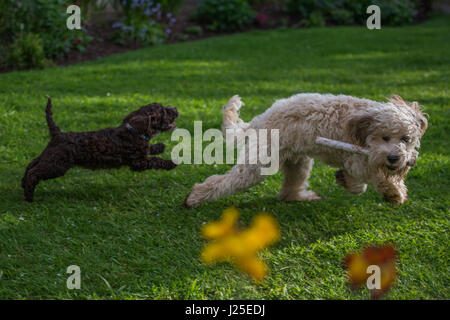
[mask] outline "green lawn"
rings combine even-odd
[[[0,75],[0,299],[19,298],[222,299],[359,299],[368,297],[367,289],[354,292],[348,288],[341,262],[345,254],[371,243],[394,242],[399,252],[399,280],[386,299],[449,299],[449,234],[450,18],[439,17],[420,25],[371,31],[360,27],[259,31],[149,48],[78,65]],[[126,114],[140,106],[155,101],[176,106],[181,112],[176,124],[193,132],[193,120],[203,120],[203,130],[220,127],[222,105],[235,93],[244,98],[243,119],[249,120],[272,104],[274,100],[301,92],[341,93],[378,100],[395,93],[407,100],[418,100],[429,115],[430,126],[422,141],[421,156],[407,178],[410,200],[400,208],[388,204],[371,188],[362,196],[354,197],[335,184],[334,169],[317,162],[312,172],[311,185],[325,200],[312,203],[283,203],[275,200],[283,178],[278,174],[245,192],[189,210],[180,207],[191,186],[213,174],[228,171],[229,165],[181,165],[173,171],[132,172],[127,169],[93,171],[72,168],[64,178],[43,182],[38,186],[33,204],[24,202],[20,181],[27,163],[42,151],[49,139],[44,112],[47,94],[53,96],[54,120],[64,131],[83,131],[118,125]],[[229,265],[203,266],[199,260],[199,253],[205,242],[198,231],[204,222],[218,219],[223,209],[233,204],[241,209],[241,223],[247,226],[257,211],[266,210],[276,217],[282,227],[282,240],[262,255],[271,267],[270,275],[264,283],[258,285]],[[68,290],[66,268],[70,265],[80,265],[82,274],[81,290]],[[169,143],[163,157],[170,158],[170,134],[165,133],[156,140]]]

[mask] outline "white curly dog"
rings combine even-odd
[[[239,110],[243,104],[239,96],[232,97],[223,109],[223,118],[222,131],[232,128],[244,131],[250,129],[279,129],[279,158],[280,168],[284,176],[284,182],[278,196],[281,201],[308,201],[321,199],[316,193],[307,189],[310,172],[313,166],[313,158],[340,169],[336,173],[336,182],[353,194],[362,194],[370,183],[382,196],[384,200],[399,205],[407,201],[407,190],[404,179],[410,168],[415,164],[421,139],[428,125],[427,119],[423,115],[417,102],[407,103],[399,96],[393,96],[386,102],[380,102],[343,95],[306,93],[295,95],[289,98],[278,100],[262,114],[255,117],[249,124],[239,118]],[[251,187],[263,181],[268,176],[260,175],[260,164],[237,164],[230,171],[223,175],[214,175],[208,178],[201,184],[195,184],[183,205],[189,207],[197,206],[204,201],[217,199]],[[369,156],[317,145],[315,141],[318,136],[350,143],[369,149]]]

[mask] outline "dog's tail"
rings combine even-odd
[[[46,109],[46,119],[49,129],[51,137],[61,134],[61,130],[60,129],[55,123],[53,120],[52,115],[52,104],[51,99],[48,95],[48,101]]]
[[[243,120],[239,118],[239,110],[244,104],[238,95],[234,95],[223,108],[222,113],[223,113],[222,132],[225,136],[227,129],[234,129],[236,133],[242,131],[246,131],[250,124],[244,122]]]

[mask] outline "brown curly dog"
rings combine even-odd
[[[171,170],[177,166],[173,161],[155,157],[148,157],[149,154],[158,154],[164,151],[165,145],[161,143],[150,145],[148,140],[160,132],[175,129],[174,121],[178,115],[177,109],[173,107],[165,107],[158,103],[154,103],[144,106],[125,117],[119,127],[107,128],[99,131],[81,132],[63,132],[57,127],[52,118],[52,104],[49,96],[46,111],[46,119],[50,131],[51,139],[44,151],[28,165],[22,181],[26,201],[32,202],[36,185],[42,180],[47,180],[63,176],[70,168],[77,166],[89,169],[118,168],[122,166],[129,166],[132,171],[141,171],[149,169],[160,169]]]

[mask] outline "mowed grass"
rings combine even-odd
[[[440,17],[420,25],[371,31],[360,27],[259,31],[149,48],[78,65],[0,75],[0,299],[84,298],[108,299],[366,299],[368,290],[350,291],[341,262],[346,254],[360,249],[367,244],[394,243],[399,253],[397,282],[385,299],[449,299],[449,236],[450,18]],[[241,116],[247,121],[269,107],[274,101],[301,92],[341,93],[378,100],[397,93],[407,100],[419,101],[429,115],[430,126],[423,139],[420,157],[408,176],[409,200],[404,206],[396,207],[384,202],[372,188],[357,198],[335,185],[333,169],[317,161],[312,172],[311,185],[325,200],[311,203],[283,203],[275,199],[283,181],[280,173],[247,191],[189,210],[182,208],[181,204],[193,185],[214,174],[227,172],[231,165],[181,165],[172,171],[132,172],[128,169],[91,171],[77,168],[71,170],[62,178],[43,182],[38,186],[33,204],[24,202],[20,182],[26,165],[43,150],[49,139],[44,113],[47,93],[53,97],[54,120],[65,131],[83,131],[118,125],[126,114],[142,105],[155,101],[179,107],[180,116],[175,123],[193,133],[194,120],[203,120],[203,130],[221,127],[221,106],[234,94],[240,94],[246,104]],[[281,225],[282,240],[261,255],[270,265],[270,274],[264,283],[256,283],[227,264],[204,266],[198,258],[205,242],[198,231],[204,222],[218,219],[223,209],[233,204],[241,209],[241,224],[247,226],[255,214],[263,210],[273,214]],[[82,275],[81,290],[66,289],[66,268],[71,265],[80,265]],[[164,133],[156,139],[168,144],[163,157],[168,158],[176,142],[170,142],[170,134]]]

